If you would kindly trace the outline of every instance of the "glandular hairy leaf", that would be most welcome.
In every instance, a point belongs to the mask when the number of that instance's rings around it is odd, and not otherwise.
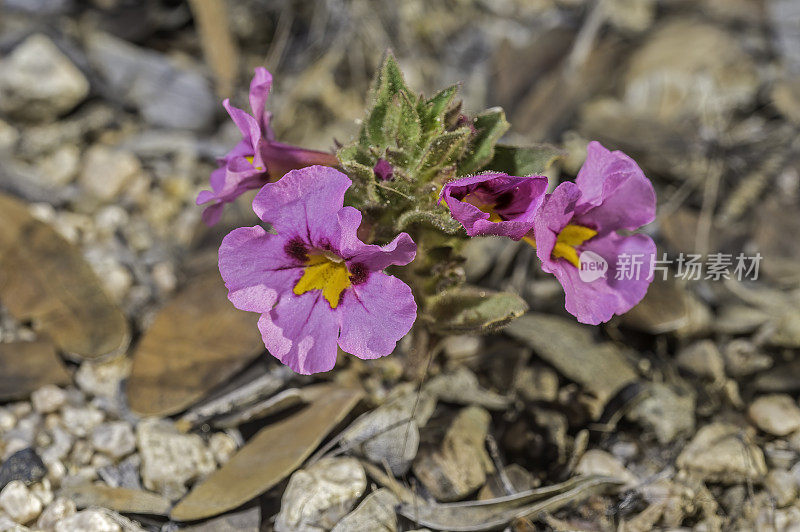
[[[525,147],[518,147],[499,144],[495,146],[493,158],[482,170],[500,172],[516,176],[539,175],[545,173],[557,160],[566,156],[564,151],[550,144],[541,144]]]
[[[447,234],[456,234],[460,231],[462,226],[450,216],[450,214],[442,209],[436,210],[413,210],[403,213],[397,220],[395,226],[395,230],[400,231],[406,230],[411,225],[417,223],[427,224]]]
[[[488,333],[496,331],[522,315],[528,310],[528,305],[521,297],[513,293],[493,291],[471,286],[464,286],[451,289],[428,299],[422,316],[431,328],[437,332],[444,334],[475,333]]]
[[[460,128],[456,130],[444,133],[432,140],[417,167],[417,179],[420,181],[430,181],[432,177],[438,175],[438,170],[453,163],[463,153],[471,132],[468,128]]]
[[[504,111],[500,108],[496,107],[487,110],[475,117],[473,124],[476,130],[466,155],[459,163],[458,175],[467,175],[476,173],[482,169],[493,157],[495,144],[510,127],[506,119]]]

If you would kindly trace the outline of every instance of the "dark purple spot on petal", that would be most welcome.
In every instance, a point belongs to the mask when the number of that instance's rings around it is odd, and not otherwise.
[[[306,262],[308,250],[304,242],[299,237],[295,237],[287,242],[284,247],[284,250],[288,256],[300,262]]]
[[[364,264],[360,263],[355,263],[349,266],[350,280],[352,285],[359,285],[365,283],[368,277],[369,272]]]

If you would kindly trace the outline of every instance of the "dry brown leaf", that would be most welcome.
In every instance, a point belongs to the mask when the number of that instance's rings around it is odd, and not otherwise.
[[[131,408],[136,412],[145,415],[169,415],[182,411],[239,371],[264,349],[257,325],[258,315],[238,310],[227,300],[227,291],[218,273],[214,272],[195,278],[171,301],[161,310],[137,347],[134,355],[132,373],[126,385]]]
[[[65,385],[71,382],[71,378],[62,362],[56,354],[54,346],[48,341],[35,341],[33,342],[14,342],[0,344],[0,400],[19,399],[24,398],[40,387],[47,384]]]
[[[70,354],[83,358],[93,358],[123,351],[127,348],[130,338],[129,324],[121,311],[104,292],[98,279],[77,248],[70,244],[48,225],[33,218],[23,203],[11,197],[0,194],[0,300],[17,320],[31,320],[36,329],[49,336],[57,347]]]
[[[322,441],[363,397],[360,390],[341,388],[330,385],[315,386],[317,399],[299,413],[270,425],[260,431],[226,464],[193,489],[172,511],[170,518],[179,521],[192,521],[217,515],[237,507],[270,489],[298,468]]]

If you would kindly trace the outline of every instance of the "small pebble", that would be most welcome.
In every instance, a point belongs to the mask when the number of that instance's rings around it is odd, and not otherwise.
[[[95,449],[105,453],[114,458],[118,459],[132,453],[136,447],[136,440],[133,430],[129,424],[121,421],[102,423],[94,428],[92,435],[92,443]]]
[[[104,512],[97,510],[87,509],[65,518],[56,523],[55,532],[121,532],[123,528]]]
[[[44,530],[51,530],[55,528],[56,523],[76,513],[76,506],[74,502],[65,498],[57,498],[45,508],[37,521],[37,528]]]
[[[54,385],[46,385],[32,393],[31,399],[34,409],[41,414],[48,414],[54,412],[60,408],[65,404],[67,397],[66,391]]]
[[[12,519],[18,523],[23,524],[28,523],[39,516],[42,510],[42,502],[20,481],[11,481],[0,493],[0,508],[6,512]]]
[[[219,432],[212,435],[209,440],[209,447],[219,465],[226,463],[237,450],[237,444],[234,438],[223,432]]]
[[[749,407],[748,414],[757,427],[765,432],[777,436],[785,436],[800,429],[800,409],[792,397],[785,394],[774,394],[759,397]]]

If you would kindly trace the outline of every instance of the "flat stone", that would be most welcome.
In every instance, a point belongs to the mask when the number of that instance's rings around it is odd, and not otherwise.
[[[416,389],[412,386],[397,387],[391,397],[380,407],[359,417],[341,435],[342,445],[353,450],[373,462],[382,465],[385,461],[396,476],[406,472],[417,453],[419,442],[419,427],[424,426],[434,409],[436,401],[428,392],[422,392],[417,399]],[[407,418],[409,423],[403,423]]]
[[[485,443],[491,417],[487,411],[479,407],[468,407],[460,410],[448,428],[439,447],[422,447],[412,467],[415,474],[436,499],[442,501],[457,501],[478,490],[486,481],[486,473],[494,470],[492,462],[485,448]]]
[[[169,421],[154,419],[145,419],[139,423],[136,430],[137,444],[142,460],[141,474],[145,488],[158,492],[173,500],[181,497],[186,491],[186,485],[213,472],[216,468],[216,462],[213,455],[200,436],[192,434],[182,434]]]
[[[89,84],[83,75],[58,48],[49,38],[41,34],[34,34],[18,45],[0,64],[0,110],[11,116],[29,120],[51,120],[71,110],[88,96]]]
[[[292,475],[281,499],[281,509],[275,521],[275,532],[314,532],[328,530],[347,514],[366,489],[366,474],[358,460],[351,458],[324,458],[307,468],[299,470]]]
[[[575,471],[577,474],[588,475],[599,475],[610,476],[624,482],[628,487],[632,487],[638,483],[637,478],[629,471],[625,467],[619,460],[612,455],[604,451],[596,449],[592,449],[584,453],[577,465]]]
[[[83,168],[79,178],[79,182],[85,191],[102,201],[109,201],[117,197],[127,183],[131,181],[141,170],[141,165],[137,157],[129,151],[98,144],[88,149],[83,158]]]
[[[25,524],[37,518],[40,514],[42,510],[42,502],[34,495],[30,491],[22,481],[12,481],[3,488],[0,492],[0,508],[6,512],[14,521],[21,524]]]
[[[774,394],[762,396],[753,401],[748,409],[748,415],[758,428],[775,436],[785,436],[800,429],[800,408],[791,396],[783,394]]]
[[[191,68],[173,61],[154,51],[141,48],[106,34],[96,33],[86,38],[87,52],[90,60],[98,69],[105,80],[118,94],[138,107],[143,118],[152,125],[160,127],[199,130],[211,125],[218,104],[209,83],[199,68]]]
[[[39,481],[45,477],[47,470],[42,460],[33,449],[27,448],[14,453],[0,465],[0,490],[13,481],[20,481],[26,484],[31,484]]]
[[[355,509],[340,520],[332,530],[332,532],[350,532],[359,531],[382,532],[395,532],[397,528],[397,516],[394,508],[400,501],[391,491],[385,488],[381,488],[368,495]]]
[[[686,446],[678,457],[676,462],[679,468],[684,469],[705,481],[729,484],[760,480],[767,472],[763,451],[752,442],[752,435],[740,426],[724,423],[712,423],[701,428]]]

